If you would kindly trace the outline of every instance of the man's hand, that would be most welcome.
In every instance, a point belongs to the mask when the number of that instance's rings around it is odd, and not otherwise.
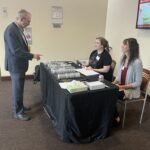
[[[37,61],[40,60],[40,59],[42,55],[40,54],[33,54],[33,58],[37,60]]]

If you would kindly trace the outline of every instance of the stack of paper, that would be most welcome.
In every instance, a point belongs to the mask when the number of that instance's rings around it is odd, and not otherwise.
[[[88,90],[87,84],[86,86],[83,82],[72,80],[74,81],[68,82],[59,83],[59,84],[61,87],[62,88],[66,89],[71,93],[84,91]]]
[[[83,69],[77,69],[75,70],[86,76],[94,76],[94,75],[98,76],[100,74],[96,72],[91,70],[86,70],[86,68],[81,68]]]
[[[93,82],[86,82],[86,85],[90,88],[88,89],[93,90],[105,88],[105,84],[99,81],[95,81]]]

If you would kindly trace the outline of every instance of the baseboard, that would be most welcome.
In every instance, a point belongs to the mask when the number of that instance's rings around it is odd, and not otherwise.
[[[11,77],[9,76],[2,76],[1,79],[3,81],[7,81],[11,80]],[[26,75],[26,77],[24,78],[28,79],[26,80],[33,79],[33,75]]]

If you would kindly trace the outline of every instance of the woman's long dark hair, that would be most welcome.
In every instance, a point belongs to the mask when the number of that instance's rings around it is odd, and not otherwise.
[[[127,38],[129,39],[125,39],[123,42],[123,44],[126,44],[124,45],[128,44],[129,46],[129,58],[128,65],[134,61],[135,59],[139,58],[139,45],[136,39],[134,38]],[[126,55],[124,55],[122,61],[123,65],[125,63]]]
[[[97,39],[101,42],[101,46],[102,44],[104,49],[105,50],[109,52],[109,51],[113,48],[109,47],[109,43],[108,42],[105,38],[101,37],[97,37],[96,39]]]

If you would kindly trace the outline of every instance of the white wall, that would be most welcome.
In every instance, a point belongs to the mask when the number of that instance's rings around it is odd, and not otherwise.
[[[31,47],[31,52],[35,53],[38,52],[44,55],[41,61],[52,60],[70,60],[83,59],[89,57],[89,54],[94,47],[94,41],[97,36],[104,36],[105,32],[107,5],[107,0],[47,0],[41,0],[43,1],[35,0],[12,0],[14,1],[6,0],[0,0],[0,59],[0,63],[1,73],[3,77],[9,74],[4,69],[4,50],[3,35],[5,27],[10,23],[15,20],[17,11],[22,8],[26,9],[32,13],[32,20],[31,24],[33,37],[33,43]],[[61,28],[57,29],[52,27],[51,20],[51,6],[63,6],[63,24]],[[26,74],[32,74],[34,70],[34,66],[39,63],[34,60],[30,64],[29,70]],[[8,16],[3,16],[2,11],[2,7],[7,7],[8,11]]]
[[[113,48],[112,52],[112,56],[118,63],[121,55],[121,47],[123,39],[130,37],[136,37],[140,45],[140,52],[141,58],[143,62],[143,67],[150,69],[150,30],[146,30],[136,29],[135,27],[136,23],[136,19],[138,6],[138,0],[108,0],[107,23],[106,21],[106,32],[105,37],[109,40],[110,44]],[[115,72],[116,74],[117,68],[117,67],[116,67]],[[150,94],[150,89],[149,92]]]

